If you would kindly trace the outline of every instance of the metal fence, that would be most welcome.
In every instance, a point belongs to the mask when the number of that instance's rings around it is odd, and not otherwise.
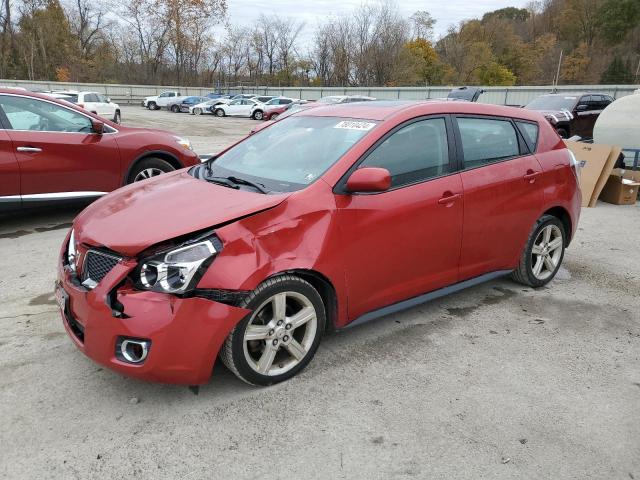
[[[225,88],[224,93],[255,93],[265,95],[277,95],[312,100],[331,95],[366,95],[381,99],[419,100],[447,97],[451,87],[292,87],[241,86]],[[105,94],[118,103],[137,104],[146,96],[156,95],[166,90],[176,90],[185,95],[203,96],[215,90],[213,88],[146,85],[133,85],[57,82],[13,80],[0,80],[0,85],[21,87],[31,90],[49,91],[54,90],[67,90],[94,91]],[[524,105],[536,97],[553,91],[553,86],[516,86],[512,87],[484,87],[485,91],[479,98],[479,102],[504,105]],[[562,85],[556,87],[557,92],[593,92],[609,94],[616,98],[632,94],[640,85]]]

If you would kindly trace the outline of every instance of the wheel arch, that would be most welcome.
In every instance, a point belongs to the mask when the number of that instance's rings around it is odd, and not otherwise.
[[[131,173],[138,163],[148,158],[158,158],[166,161],[170,164],[176,169],[180,169],[184,167],[181,163],[176,156],[168,152],[160,150],[156,150],[152,151],[147,151],[140,155],[132,162],[130,164],[123,178],[122,185],[126,185],[131,174]]]
[[[564,207],[560,206],[555,206],[548,209],[542,214],[550,215],[555,217],[559,219],[562,223],[566,234],[565,247],[569,245],[569,244],[572,239],[572,222],[571,217],[569,213]]]
[[[325,327],[325,331],[335,331],[338,317],[337,296],[335,288],[330,280],[324,275],[316,270],[306,269],[299,269],[295,268],[282,271],[269,276],[271,278],[287,274],[297,276],[311,284],[317,290],[321,297],[324,305],[327,318]]]

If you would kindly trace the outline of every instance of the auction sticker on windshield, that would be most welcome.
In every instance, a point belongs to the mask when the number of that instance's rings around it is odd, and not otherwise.
[[[334,128],[348,129],[355,130],[362,130],[367,131],[371,129],[375,126],[375,123],[366,122],[362,121],[340,121]]]

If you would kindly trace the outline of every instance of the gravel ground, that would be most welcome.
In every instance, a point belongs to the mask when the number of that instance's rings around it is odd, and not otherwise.
[[[58,248],[79,208],[59,209],[0,220],[0,478],[165,479],[257,478],[470,479],[640,479],[640,208],[602,204],[583,211],[579,233],[566,255],[564,268],[548,287],[534,291],[506,280],[494,281],[369,324],[326,337],[310,367],[293,380],[270,388],[250,388],[217,363],[212,380],[195,395],[188,388],[144,383],[102,369],[80,354],[65,335],[52,293]],[[172,129],[191,138],[201,154],[241,138],[255,123],[248,120],[192,117],[129,107],[124,112],[125,123]]]

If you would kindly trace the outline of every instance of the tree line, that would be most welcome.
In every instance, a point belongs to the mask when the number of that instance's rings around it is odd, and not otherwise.
[[[640,81],[640,0],[545,0],[532,2],[525,8],[506,7],[448,28],[444,35],[434,36],[435,18],[428,11],[418,11],[408,17],[401,15],[396,4],[389,1],[364,4],[348,15],[331,17],[312,26],[278,14],[262,15],[250,25],[238,25],[227,15],[227,0],[109,0],[100,3],[89,0],[0,0],[0,78],[110,83],[159,84],[218,87],[232,85],[337,86],[488,85],[585,84],[622,84]]]

